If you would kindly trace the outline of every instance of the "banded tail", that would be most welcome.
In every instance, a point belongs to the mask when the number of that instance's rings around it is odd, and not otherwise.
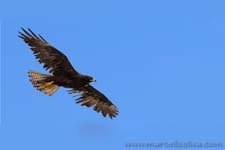
[[[33,86],[38,90],[44,93],[49,95],[50,96],[52,95],[58,90],[59,86],[53,83],[55,82],[51,81],[50,82],[46,80],[49,77],[51,77],[51,75],[44,74],[32,71],[29,71],[28,74],[30,78],[30,80]]]

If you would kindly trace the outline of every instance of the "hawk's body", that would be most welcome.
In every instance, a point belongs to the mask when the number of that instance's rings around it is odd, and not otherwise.
[[[104,116],[108,115],[110,118],[115,117],[118,113],[116,106],[112,102],[108,100],[108,98],[96,89],[90,85],[90,81],[91,82],[95,81],[95,79],[89,76],[81,74],[73,68],[66,56],[58,50],[49,44],[42,36],[34,34],[30,29],[26,30],[22,28],[23,32],[19,32],[21,38],[30,46],[35,56],[39,62],[44,64],[44,68],[50,72],[50,75],[40,73],[32,71],[27,72],[31,78],[31,81],[34,87],[46,94],[50,95],[54,94],[60,86],[67,88],[73,88],[68,93],[75,93],[79,94],[79,98],[77,99],[77,103],[82,103],[80,104],[85,106],[89,107],[93,106],[94,110],[98,112],[101,112]]]

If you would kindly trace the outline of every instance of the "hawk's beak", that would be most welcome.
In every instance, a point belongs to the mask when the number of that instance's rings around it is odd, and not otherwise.
[[[93,78],[92,77],[91,82],[96,82],[96,80],[97,79]]]

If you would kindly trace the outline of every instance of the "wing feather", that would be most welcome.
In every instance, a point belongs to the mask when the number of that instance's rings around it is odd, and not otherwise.
[[[118,115],[118,110],[116,106],[104,95],[96,89],[90,85],[89,85],[82,88],[78,91],[79,90],[73,90],[73,89],[69,91],[70,95],[72,93],[79,93],[80,95],[80,97],[76,99],[76,103],[80,103],[82,107],[83,106],[92,107],[93,105],[93,109],[97,112],[101,112],[104,117],[108,115],[111,119],[117,115]]]
[[[61,52],[52,46],[40,35],[39,36],[37,35],[30,29],[28,28],[26,31],[23,27],[22,30],[24,32],[19,32],[19,34],[18,36],[23,39],[25,43],[27,43],[30,47],[32,51],[36,58],[39,62],[44,64],[44,68],[54,75],[59,76],[66,76],[66,77],[75,75],[79,74],[73,67],[66,56]]]

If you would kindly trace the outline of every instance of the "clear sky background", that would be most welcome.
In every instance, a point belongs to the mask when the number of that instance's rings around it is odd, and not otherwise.
[[[108,150],[120,150],[125,149],[125,144],[134,142],[175,141],[214,141],[225,142],[225,8],[225,0],[160,0],[156,1],[148,0],[119,0],[47,1],[41,0],[34,2],[26,0],[15,1],[10,0],[1,2],[0,10],[1,22],[1,112],[0,135],[0,150],[73,150],[77,149]],[[119,109],[119,116],[112,120],[101,115],[88,108],[75,104],[72,95],[67,94],[66,89],[62,88],[50,97],[34,89],[28,80],[27,71],[30,69],[44,73],[47,73],[35,59],[28,47],[17,35],[21,27],[29,27],[35,32],[41,34],[50,43],[66,54],[76,69],[83,73],[95,77],[98,81],[92,84],[110,98]]]

